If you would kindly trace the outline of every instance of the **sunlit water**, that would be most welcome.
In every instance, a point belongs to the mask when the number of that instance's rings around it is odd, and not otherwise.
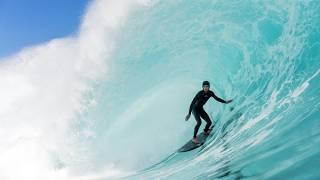
[[[127,179],[211,179],[215,178],[230,179],[252,178],[291,179],[320,179],[319,167],[320,159],[320,110],[320,1],[275,1],[271,2],[253,1],[180,1],[168,2],[161,1],[154,7],[140,11],[134,15],[124,30],[114,67],[114,77],[103,93],[108,101],[114,102],[117,107],[112,107],[113,116],[106,114],[109,120],[116,118],[115,125],[109,128],[116,133],[110,133],[109,139],[115,138],[114,147],[110,148],[110,153],[114,150],[125,165],[131,159],[139,161],[136,166],[148,168]],[[188,110],[188,106],[195,93],[200,89],[202,80],[209,80],[215,92],[225,99],[233,98],[236,100],[230,105],[220,104],[212,100],[205,106],[216,124],[213,138],[209,140],[204,148],[188,153],[180,153],[169,155],[191,138],[195,120],[185,123],[183,119]],[[165,160],[156,165],[150,166],[163,156]],[[123,124],[118,124],[119,113],[128,113],[120,118]],[[230,111],[232,105],[235,109]]]

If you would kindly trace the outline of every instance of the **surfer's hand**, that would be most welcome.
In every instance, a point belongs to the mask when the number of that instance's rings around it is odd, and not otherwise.
[[[188,121],[190,117],[190,114],[189,114],[185,117],[185,121]]]
[[[227,104],[233,101],[231,100],[233,99],[226,101]]]

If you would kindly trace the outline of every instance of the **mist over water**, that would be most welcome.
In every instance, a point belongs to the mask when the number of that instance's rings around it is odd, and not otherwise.
[[[320,177],[317,167],[319,163],[320,91],[320,3],[316,1],[225,1],[178,1],[94,1],[89,7],[77,36],[53,41],[24,51],[4,61],[0,66],[1,92],[1,109],[0,168],[4,170],[0,174],[5,179],[24,177],[31,179],[105,179],[114,178],[137,179],[237,179],[245,178],[260,179],[316,179]],[[196,122],[192,116],[188,122],[183,121],[193,97],[201,89],[202,80],[209,80],[216,95],[224,99],[235,99],[232,103],[227,105],[211,100],[204,106],[215,125],[214,134],[204,147],[187,153],[175,153],[184,143],[191,139]],[[205,127],[203,121],[200,131]]]

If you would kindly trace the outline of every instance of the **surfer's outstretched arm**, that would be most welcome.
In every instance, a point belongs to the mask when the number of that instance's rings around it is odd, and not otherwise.
[[[199,94],[200,94],[200,90],[195,96],[192,101],[189,108],[189,111],[186,117],[185,116],[185,121],[188,121],[189,117],[190,119],[191,112],[195,103],[197,102]]]
[[[230,100],[226,101],[218,97],[212,92],[212,97],[216,100],[222,103],[226,103],[225,104],[232,102],[232,100]]]
[[[190,105],[188,115],[190,115],[193,107],[198,98],[199,92],[198,92],[193,99]]]

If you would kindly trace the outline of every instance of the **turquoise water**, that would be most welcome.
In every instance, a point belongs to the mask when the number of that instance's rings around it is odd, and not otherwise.
[[[78,34],[25,49],[13,56],[0,60],[0,179],[48,180],[137,179],[271,179],[320,179],[320,132],[320,0],[291,1],[187,0],[164,1],[132,0],[92,1],[84,15]],[[177,153],[178,149],[191,139],[196,122],[192,116],[188,122],[184,120],[194,95],[199,91],[203,80],[211,81],[211,89],[221,98],[235,100],[227,105],[210,99],[204,107],[215,124],[212,135],[202,147],[190,152]],[[204,121],[200,130],[204,128]]]
[[[118,37],[116,55],[112,62],[109,79],[97,85],[96,91],[89,96],[97,99],[97,107],[89,110],[83,119],[95,119],[92,129],[97,133],[95,137],[87,140],[95,157],[94,161],[96,167],[112,162],[114,168],[129,171],[129,175],[120,177],[127,179],[265,179],[320,179],[318,168],[320,161],[320,110],[320,1],[208,1],[186,1],[157,1],[153,6],[141,8],[133,12]],[[211,89],[224,99],[234,98],[233,104],[225,105],[210,99],[205,108],[215,123],[214,135],[204,147],[188,153],[175,153],[178,148],[191,138],[195,121],[193,117],[187,122],[183,121],[195,92],[201,89],[202,80],[209,80],[212,85]]]

